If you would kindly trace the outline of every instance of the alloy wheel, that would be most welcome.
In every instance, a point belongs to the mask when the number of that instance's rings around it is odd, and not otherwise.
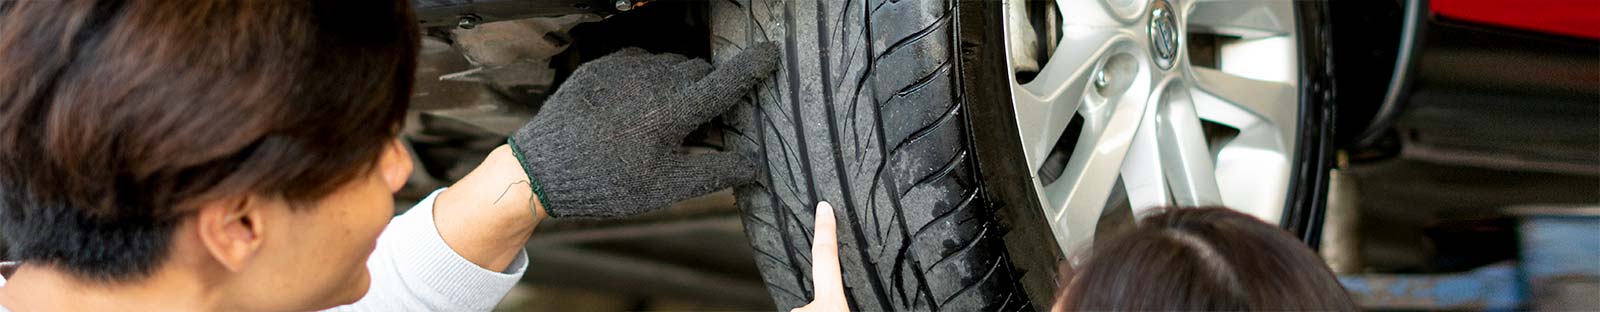
[[[1070,256],[1103,228],[1125,225],[1154,207],[1223,205],[1275,223],[1281,219],[1287,203],[1299,123],[1298,58],[1295,7],[1290,0],[1058,0],[1054,1],[1011,1],[1004,12],[1008,66],[1013,69],[1010,94],[1022,147],[1036,194],[1061,250]]]

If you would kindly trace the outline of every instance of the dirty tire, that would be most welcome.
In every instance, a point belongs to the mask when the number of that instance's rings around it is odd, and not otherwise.
[[[729,146],[757,160],[766,172],[760,184],[736,188],[737,200],[766,285],[781,310],[801,306],[812,299],[810,245],[814,208],[818,201],[829,201],[837,211],[841,262],[847,294],[853,311],[908,310],[1003,311],[1033,309],[1017,281],[1018,273],[1008,257],[992,206],[981,190],[958,84],[953,0],[718,0],[711,3],[713,54],[719,62],[756,43],[773,41],[782,47],[784,60],[776,76],[757,88],[750,100],[725,116]]]

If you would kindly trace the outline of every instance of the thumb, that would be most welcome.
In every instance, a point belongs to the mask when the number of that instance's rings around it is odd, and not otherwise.
[[[676,201],[704,195],[727,188],[755,182],[758,177],[755,164],[747,158],[734,152],[717,152],[713,153],[669,156],[677,159],[663,175],[671,190],[669,200]]]

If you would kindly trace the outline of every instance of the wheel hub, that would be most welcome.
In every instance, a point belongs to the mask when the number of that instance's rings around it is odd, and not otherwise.
[[[1161,69],[1170,69],[1177,54],[1180,46],[1180,36],[1177,25],[1177,15],[1166,0],[1152,2],[1150,13],[1149,29],[1151,44],[1151,52],[1153,59]]]

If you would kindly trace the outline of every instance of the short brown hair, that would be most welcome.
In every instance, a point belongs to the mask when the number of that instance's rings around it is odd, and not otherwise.
[[[1243,213],[1220,207],[1200,208],[1167,208],[1141,220],[1138,227],[1097,242],[1090,255],[1069,279],[1057,305],[1070,310],[1207,310],[1326,310],[1355,311],[1356,307],[1347,293],[1321,259],[1304,244],[1285,231]]]
[[[169,1],[66,0],[0,2],[0,231],[9,244],[10,259],[51,264],[90,278],[117,280],[147,275],[164,259],[174,225],[201,201],[243,194],[274,196],[297,202],[320,198],[364,172],[368,172],[405,117],[418,47],[418,31],[408,1],[244,1],[222,0]]]

